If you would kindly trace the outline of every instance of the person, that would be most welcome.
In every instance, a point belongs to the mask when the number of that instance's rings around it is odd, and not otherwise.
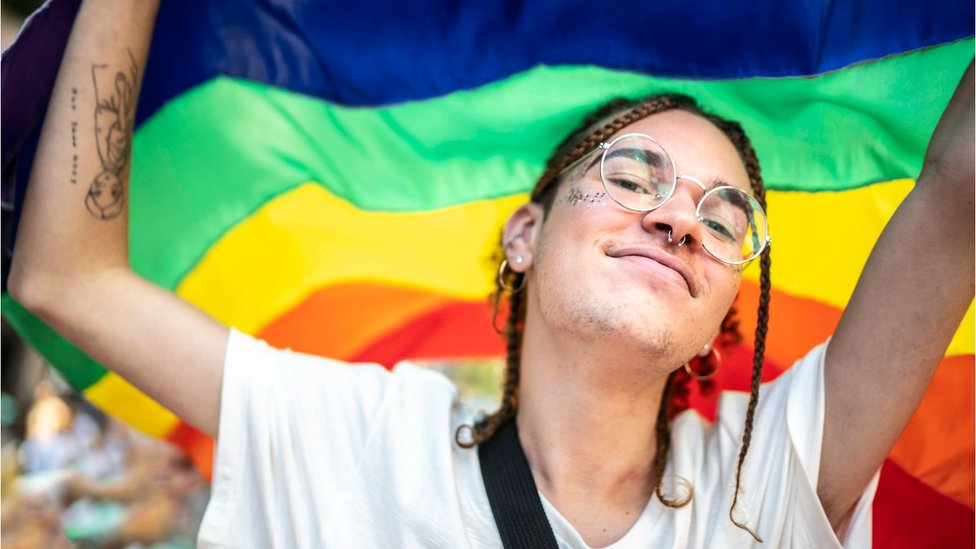
[[[479,419],[467,412],[440,375],[403,363],[392,373],[274,349],[216,321],[171,294],[139,278],[128,266],[125,209],[134,109],[157,3],[86,0],[80,8],[47,113],[25,202],[8,285],[11,295],[77,345],[218,442],[213,493],[199,537],[202,547],[496,547],[500,545],[474,449],[513,420],[553,533],[563,547],[732,546],[862,546],[870,543],[870,503],[879,467],[919,401],[974,293],[973,174],[973,70],[968,68],[931,141],[922,174],[880,237],[834,336],[776,381],[747,395],[723,396],[714,427],[691,412],[668,420],[674,376],[695,356],[711,356],[748,261],[759,261],[763,271],[761,311],[768,305],[770,250],[760,169],[750,145],[736,125],[703,113],[684,97],[663,96],[601,112],[555,152],[530,201],[516,210],[505,224],[500,281],[509,298],[505,395],[499,412]],[[64,183],[75,154],[86,184]],[[64,140],[74,126],[80,141],[75,151]],[[756,367],[762,362],[762,337],[758,337]]]
[[[34,390],[34,401],[27,413],[26,424],[26,440],[21,444],[18,452],[22,468],[27,473],[40,473],[67,469],[81,457],[83,446],[74,429],[75,413],[71,408],[60,396],[49,380],[40,380]]]

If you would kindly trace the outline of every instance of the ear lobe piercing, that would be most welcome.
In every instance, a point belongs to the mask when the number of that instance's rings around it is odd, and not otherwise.
[[[704,357],[708,356],[711,352],[713,348],[712,343],[709,342],[704,345],[702,349],[698,354],[699,357]]]
[[[524,260],[523,256],[519,255],[514,259],[515,263],[520,265],[521,264],[525,261]]]

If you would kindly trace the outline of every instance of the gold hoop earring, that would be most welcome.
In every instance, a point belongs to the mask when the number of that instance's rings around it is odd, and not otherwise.
[[[693,370],[688,361],[684,365],[684,369],[690,376],[698,381],[703,381],[712,379],[717,374],[720,369],[722,361],[722,356],[714,345],[709,344],[707,346],[711,354],[715,356],[713,361],[714,367],[709,373],[703,375]],[[704,361],[704,357],[698,357]]]
[[[502,290],[514,293],[522,290],[525,285],[525,276],[522,274],[519,285],[513,287],[506,284],[505,277],[505,272],[509,267],[507,259],[506,257],[501,263],[498,274],[498,282],[499,286]],[[518,273],[513,270],[512,272],[516,275],[520,275],[522,273]]]

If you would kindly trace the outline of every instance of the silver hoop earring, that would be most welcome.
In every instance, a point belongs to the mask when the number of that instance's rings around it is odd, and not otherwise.
[[[704,356],[698,355],[699,362],[703,361],[710,353],[714,357],[711,371],[706,373],[698,372],[691,367],[689,362],[684,363],[684,369],[690,376],[698,381],[708,380],[715,377],[721,367],[722,361],[722,357],[717,348],[708,343],[702,350],[707,352]]]
[[[525,287],[525,277],[523,273],[521,276],[520,283],[516,286],[509,286],[505,281],[505,272],[509,267],[507,258],[502,261],[499,269],[498,280],[499,287],[503,290],[513,293],[520,291]],[[516,276],[521,274],[513,271],[512,271]]]
[[[673,229],[669,229],[667,236],[667,240],[668,244],[674,244],[673,237]],[[685,235],[678,241],[677,246],[680,247],[687,243],[688,235]]]

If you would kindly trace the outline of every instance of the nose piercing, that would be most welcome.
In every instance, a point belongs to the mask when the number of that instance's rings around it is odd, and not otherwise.
[[[672,235],[673,229],[669,229],[667,236],[667,241],[670,245],[671,244],[673,243],[673,239]],[[688,237],[688,235],[684,235],[679,241],[677,245],[679,247],[683,246],[686,242]]]

